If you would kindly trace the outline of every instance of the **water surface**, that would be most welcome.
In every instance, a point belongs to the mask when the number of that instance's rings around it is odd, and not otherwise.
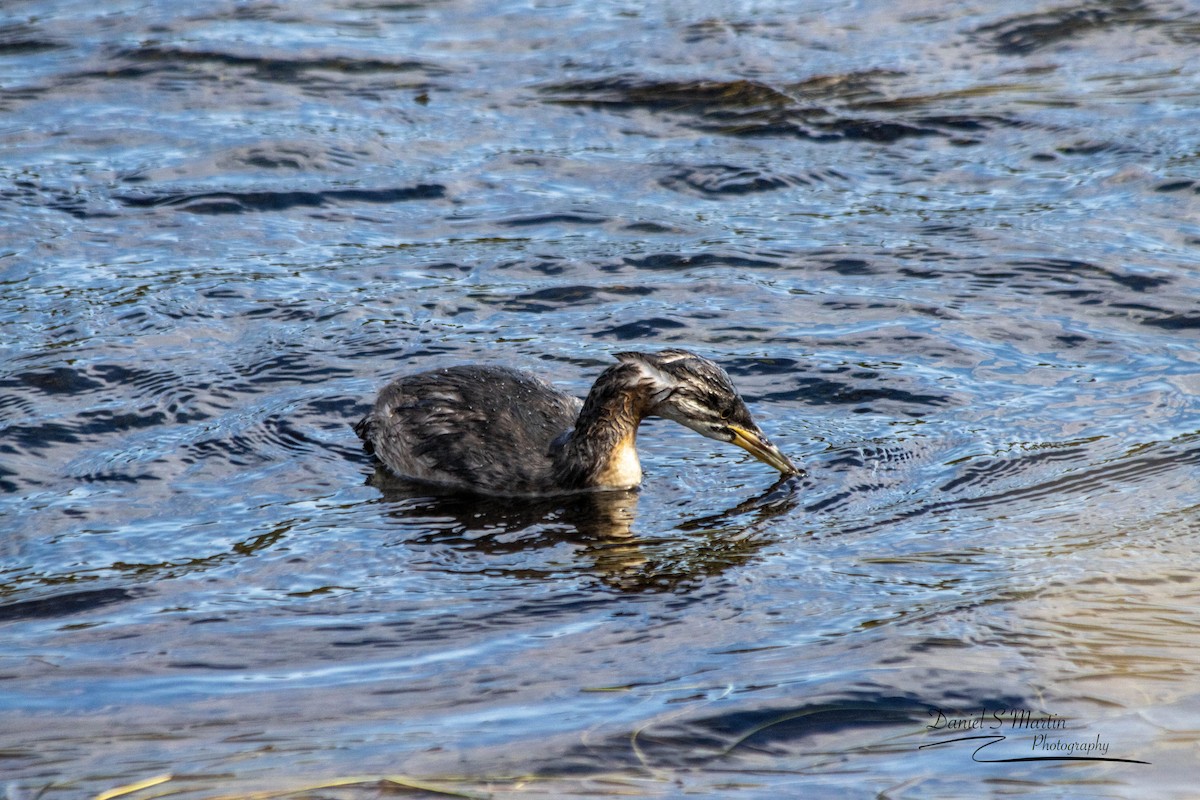
[[[385,775],[470,796],[1191,797],[1200,733],[1200,593],[1194,566],[1200,530],[1200,102],[1200,14],[1184,3],[663,3],[217,3],[190,10],[166,1],[10,3],[0,15],[0,755],[8,797],[76,798],[151,780],[129,797],[375,796]],[[376,479],[350,428],[392,374],[478,360],[530,369],[580,395],[619,350],[691,348],[725,364],[763,427],[810,474],[780,487],[769,469],[664,420],[647,423],[639,440],[647,482],[638,493],[537,504],[436,497]]]

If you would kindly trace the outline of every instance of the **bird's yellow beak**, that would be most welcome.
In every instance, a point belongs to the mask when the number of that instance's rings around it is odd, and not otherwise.
[[[760,432],[729,424],[728,429],[733,436],[732,443],[744,449],[756,458],[776,469],[784,475],[797,475],[803,473],[783,453]]]

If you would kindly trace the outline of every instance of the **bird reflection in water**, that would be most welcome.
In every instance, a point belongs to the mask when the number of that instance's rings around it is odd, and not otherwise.
[[[571,545],[589,560],[576,562],[570,569],[588,571],[610,587],[623,592],[678,591],[744,563],[772,539],[762,534],[771,519],[790,512],[799,505],[804,479],[798,475],[784,476],[763,493],[718,513],[683,521],[672,535],[648,535],[634,532],[639,495],[637,491],[605,491],[540,498],[496,498],[442,490],[397,477],[380,465],[366,482],[378,489],[391,507],[389,513],[405,523],[420,519],[423,531],[407,542],[415,546],[449,545],[490,555],[511,554]],[[546,578],[562,574],[563,567],[541,569]],[[521,568],[520,577],[529,578],[538,568]]]

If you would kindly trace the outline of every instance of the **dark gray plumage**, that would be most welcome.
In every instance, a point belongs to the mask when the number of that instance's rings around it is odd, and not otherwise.
[[[656,354],[616,353],[619,363],[602,372],[583,403],[533,375],[502,367],[469,365],[451,367],[398,378],[382,390],[373,408],[355,427],[367,450],[398,476],[487,494],[530,495],[637,487],[642,477],[635,446],[637,427],[643,418],[654,415],[670,418],[709,437],[736,444],[787,475],[800,472],[760,431],[726,373],[713,362],[683,350],[665,350]]]

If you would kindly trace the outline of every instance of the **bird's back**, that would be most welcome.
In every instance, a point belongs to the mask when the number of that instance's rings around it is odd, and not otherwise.
[[[468,365],[452,367],[401,377],[382,390],[372,410],[354,428],[368,449],[397,476],[496,494],[536,494],[552,492],[557,487],[550,452],[554,440],[573,427],[582,402],[530,374],[502,367]]]

